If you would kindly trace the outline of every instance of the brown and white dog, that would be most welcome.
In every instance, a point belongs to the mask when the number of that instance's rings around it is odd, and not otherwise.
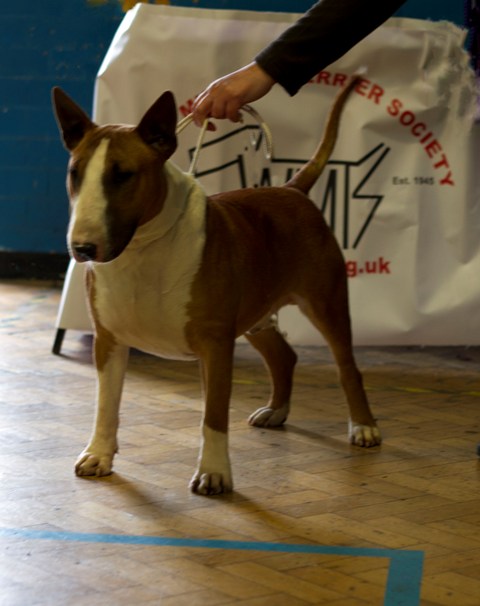
[[[235,338],[243,334],[263,357],[271,375],[272,393],[269,403],[252,414],[248,422],[255,426],[280,426],[288,417],[296,355],[269,319],[283,306],[295,303],[325,337],[334,355],[350,411],[350,443],[368,447],[381,443],[380,434],[370,410],[352,350],[345,263],[338,245],[320,212],[306,194],[318,178],[334,146],[342,106],[355,84],[354,78],[339,94],[328,119],[325,135],[314,156],[285,186],[238,190],[207,197],[195,179],[179,170],[169,159],[176,147],[176,109],[173,95],[167,91],[150,107],[137,126],[97,125],[59,88],[53,90],[55,113],[66,148],[71,152],[66,183],[72,208],[67,240],[71,254],[78,262],[86,262],[89,303],[95,327],[94,355],[98,376],[98,390],[94,428],[90,441],[75,463],[78,476],[110,475],[117,444],[120,399],[130,346],[172,359],[200,359],[205,399],[201,446],[197,468],[190,483],[193,492],[210,495],[231,491],[233,486],[228,449],[228,417]]]

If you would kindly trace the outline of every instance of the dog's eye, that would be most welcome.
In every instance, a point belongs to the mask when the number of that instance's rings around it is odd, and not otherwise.
[[[129,181],[133,177],[135,173],[131,170],[123,169],[118,165],[114,164],[112,168],[112,172],[111,174],[112,178],[112,182],[116,185],[122,185]]]

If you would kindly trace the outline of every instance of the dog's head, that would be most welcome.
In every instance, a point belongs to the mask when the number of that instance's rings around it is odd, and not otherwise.
[[[67,239],[70,254],[78,261],[108,262],[120,255],[131,240],[137,228],[151,219],[161,211],[166,191],[162,167],[176,149],[176,107],[172,92],[165,92],[147,111],[137,126],[113,125],[99,126],[92,122],[83,110],[57,86],[52,93],[55,114],[65,147],[70,153],[67,178],[67,189],[70,201],[71,213]]]

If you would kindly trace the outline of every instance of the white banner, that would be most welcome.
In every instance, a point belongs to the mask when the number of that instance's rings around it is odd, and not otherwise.
[[[198,164],[199,177],[208,193],[257,184],[281,184],[302,162],[310,157],[321,136],[326,113],[346,76],[363,67],[367,70],[360,86],[347,102],[335,151],[312,196],[327,218],[344,252],[349,275],[350,303],[356,344],[478,344],[480,340],[480,213],[478,189],[478,134],[472,124],[476,97],[473,73],[463,48],[464,33],[452,24],[400,19],[392,19],[319,75],[291,99],[279,86],[255,105],[273,132],[275,158],[268,164],[258,143],[258,129],[248,120],[242,125],[216,121],[218,130],[208,136]],[[182,116],[188,112],[192,100],[209,82],[251,61],[255,54],[299,16],[290,14],[194,9],[138,4],[123,20],[102,65],[96,82],[95,119],[99,122],[136,123],[152,102],[165,90],[173,90]],[[280,313],[280,325],[293,343],[314,344],[321,342],[315,329],[294,309],[288,308]],[[182,132],[174,161],[186,170],[198,132],[193,126]]]

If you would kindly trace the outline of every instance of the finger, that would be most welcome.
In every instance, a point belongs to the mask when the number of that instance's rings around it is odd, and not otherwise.
[[[206,109],[208,106],[207,102],[208,100],[208,96],[205,91],[194,99],[191,109],[192,116],[195,124],[201,127],[205,121],[210,115],[210,112]],[[217,129],[213,123],[209,121],[207,125],[207,131],[216,131]]]
[[[211,115],[211,110],[212,102],[208,95],[201,94],[200,96],[196,98],[192,107],[192,112],[194,121],[197,126],[201,126],[206,119]]]
[[[216,96],[211,102],[209,116],[216,119],[224,119],[226,116],[226,105],[222,97]]]
[[[242,117],[240,112],[241,104],[236,100],[230,100],[226,105],[224,111],[224,116],[233,122],[238,122],[242,120]]]

